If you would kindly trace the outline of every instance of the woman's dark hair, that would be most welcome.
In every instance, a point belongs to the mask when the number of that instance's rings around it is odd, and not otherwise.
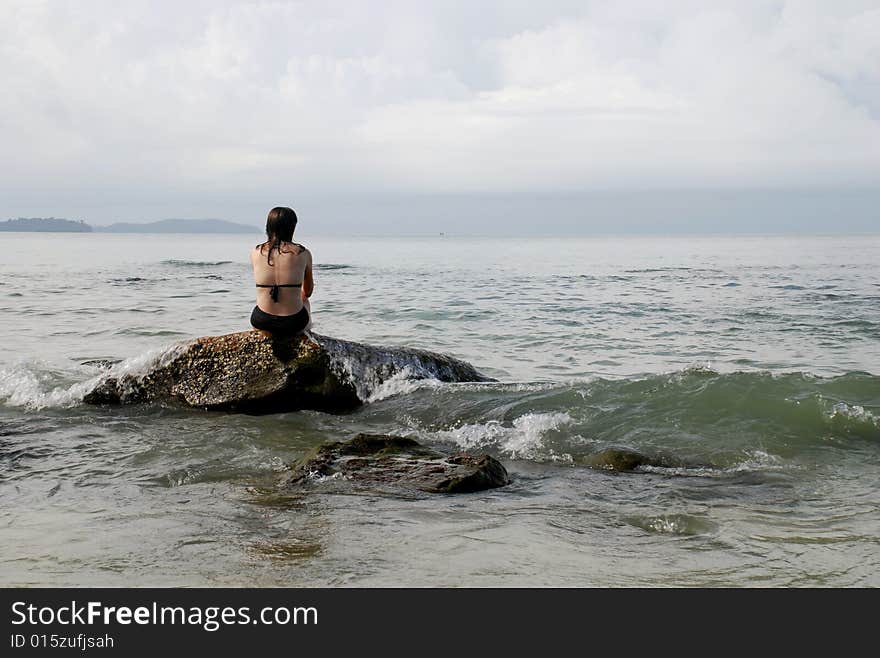
[[[288,207],[274,207],[268,214],[266,226],[267,241],[259,245],[261,254],[264,253],[264,249],[268,246],[268,252],[267,261],[272,266],[272,255],[274,250],[281,254],[283,242],[292,242],[293,234],[298,220],[295,211]]]

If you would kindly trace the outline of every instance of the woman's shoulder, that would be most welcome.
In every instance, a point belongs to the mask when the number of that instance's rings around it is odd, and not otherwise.
[[[298,243],[292,242],[285,242],[283,246],[290,248],[292,253],[298,255],[308,251],[308,249],[303,245]]]

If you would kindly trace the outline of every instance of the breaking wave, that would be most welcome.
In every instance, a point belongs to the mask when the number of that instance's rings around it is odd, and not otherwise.
[[[807,373],[717,372],[708,368],[692,368],[670,373],[618,379],[595,379],[566,382],[503,383],[490,381],[444,383],[480,375],[463,362],[428,357],[418,350],[363,348],[356,344],[314,335],[330,355],[332,367],[352,381],[365,404],[362,413],[366,423],[376,417],[424,440],[452,444],[462,449],[491,450],[509,458],[568,463],[608,447],[625,447],[647,455],[666,454],[728,472],[790,468],[792,458],[830,449],[873,449],[880,440],[880,377],[859,371],[825,379]],[[175,359],[189,343],[180,343],[136,356],[96,372],[96,366],[83,364],[63,371],[37,361],[24,361],[0,371],[0,405],[31,410],[72,407],[82,403],[83,396],[111,376],[118,381],[136,381]],[[669,474],[674,472],[664,467],[644,468]],[[699,468],[681,471],[698,475]]]
[[[550,413],[527,413],[515,418],[509,424],[495,419],[484,423],[466,424],[433,433],[429,438],[447,441],[455,444],[463,450],[481,450],[492,448],[504,455],[514,459],[555,460],[571,462],[571,455],[567,453],[556,453],[552,447],[545,444],[545,436],[571,423],[573,419],[567,412],[552,412]]]
[[[39,410],[49,408],[68,408],[82,404],[84,396],[107,378],[126,375],[145,376],[157,368],[166,364],[178,354],[185,344],[177,344],[172,346],[151,350],[140,355],[112,364],[99,360],[93,363],[88,362],[81,364],[76,372],[64,372],[51,369],[36,361],[22,362],[8,369],[0,369],[0,404],[10,407],[19,407],[31,410]],[[78,381],[70,381],[75,377],[85,375],[85,379]],[[93,374],[96,368],[101,368],[100,374]]]

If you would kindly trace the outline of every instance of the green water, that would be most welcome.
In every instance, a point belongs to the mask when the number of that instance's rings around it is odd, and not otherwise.
[[[254,299],[246,259],[248,245],[235,237],[85,235],[58,237],[11,234],[0,237],[0,437],[0,523],[4,528],[0,582],[9,585],[336,585],[877,586],[880,561],[880,477],[880,237],[779,238],[407,239],[346,240],[300,236],[316,255],[315,329],[323,334],[380,344],[425,347],[467,359],[500,383],[445,384],[396,380],[378,387],[361,410],[342,416],[305,412],[260,417],[196,412],[158,406],[100,409],[78,404],[86,383],[101,373],[83,360],[133,358],[185,338],[244,329]],[[485,450],[499,456],[513,476],[511,486],[485,493],[461,496],[344,495],[316,490],[305,496],[280,495],[272,486],[283,466],[323,441],[348,438],[361,430],[405,434],[441,448]],[[620,474],[589,468],[590,456],[612,446],[666,458],[669,465]],[[40,258],[64,252],[59,270],[45,273]]]

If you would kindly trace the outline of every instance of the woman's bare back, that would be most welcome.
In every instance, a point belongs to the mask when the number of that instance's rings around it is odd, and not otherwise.
[[[265,243],[254,248],[251,253],[251,259],[257,291],[256,302],[259,308],[268,314],[281,316],[294,315],[300,311],[313,290],[312,259],[310,252],[301,245],[289,242],[282,242],[280,250],[273,250],[271,256],[272,265],[269,264],[269,245]],[[273,291],[277,296],[277,301],[273,299]],[[274,285],[280,286],[273,290]]]

